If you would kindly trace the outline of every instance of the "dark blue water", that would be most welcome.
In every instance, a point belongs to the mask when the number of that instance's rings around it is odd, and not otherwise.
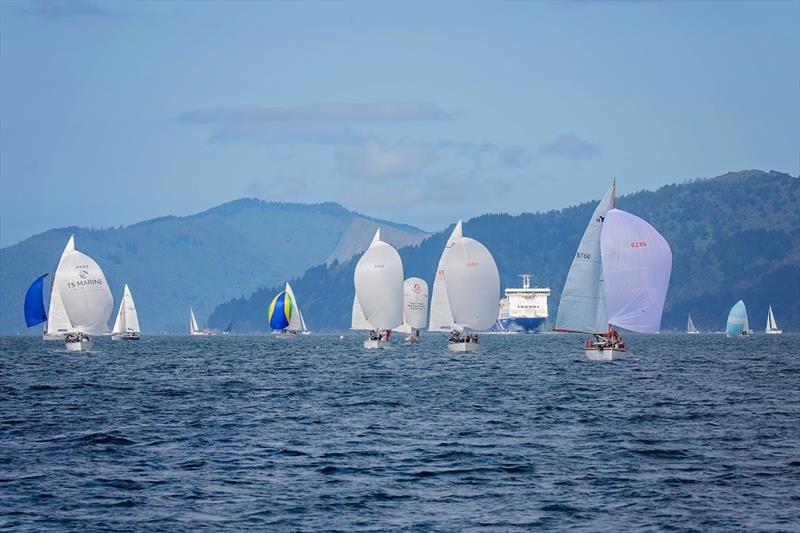
[[[621,361],[594,364],[585,360],[577,337],[551,335],[484,337],[480,355],[449,356],[442,337],[428,335],[423,344],[364,353],[358,337],[310,336],[287,341],[263,337],[155,337],[127,343],[100,339],[91,354],[67,354],[60,343],[15,337],[2,338],[0,388],[0,527],[12,529],[171,529],[385,530],[390,529],[450,530],[484,527],[503,530],[536,527],[594,530],[660,528],[798,530],[800,521],[800,335],[732,341],[718,335],[630,337],[631,352]]]

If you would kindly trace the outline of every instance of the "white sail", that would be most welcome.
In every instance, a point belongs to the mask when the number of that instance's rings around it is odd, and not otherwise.
[[[140,328],[137,311],[130,291],[126,283],[124,287],[124,292],[117,315],[112,332],[113,334],[130,333],[140,333]]]
[[[403,324],[396,330],[406,333],[411,333],[415,330],[423,329],[427,322],[429,292],[427,283],[422,279],[417,277],[413,277],[405,280],[403,287]]]
[[[285,286],[285,291],[290,298],[292,303],[292,314],[286,329],[290,331],[296,331],[301,332],[306,330],[305,324],[303,320],[298,301],[288,281]]]
[[[356,296],[366,319],[373,329],[384,330],[390,330],[397,327],[402,323],[403,313],[403,268],[400,256],[394,247],[380,240],[380,229],[378,229],[370,246],[357,263],[354,276],[354,281]]]
[[[606,213],[615,206],[615,180],[612,184],[596,208],[583,235],[570,268],[561,297],[555,326],[556,330],[590,333],[602,332],[608,329],[605,292],[601,254],[601,233]]]
[[[765,332],[775,332],[779,331],[778,325],[775,320],[771,305],[769,305],[766,329]]]
[[[81,332],[91,335],[98,335],[108,333],[107,322],[113,310],[113,299],[103,272],[97,263],[89,256],[74,249],[62,258],[59,264],[59,275],[54,287],[54,292],[58,292],[62,302],[73,331]]]
[[[642,333],[658,333],[671,272],[672,254],[668,243],[649,223],[634,215],[618,209],[611,209],[606,214],[601,235],[601,250],[608,322],[615,326]]]
[[[458,329],[469,329],[475,331],[488,330],[498,318],[500,285],[499,274],[496,264],[489,250],[478,241],[467,237],[460,237],[454,244],[446,255],[444,268],[446,272],[445,281],[448,299],[454,322]]]
[[[429,331],[450,331],[454,324],[452,312],[450,308],[445,281],[445,259],[449,251],[458,239],[462,238],[462,221],[459,220],[450,236],[440,257],[436,273],[430,298],[430,303]]]
[[[358,301],[357,295],[354,297],[352,309],[351,322],[351,330],[369,330],[373,329],[367,320],[361,307]]]
[[[57,336],[66,334],[73,329],[70,323],[59,292],[55,289],[63,279],[65,271],[62,267],[62,263],[65,257],[74,251],[74,235],[69,238],[68,242],[63,251],[57,268],[55,274],[52,279],[51,294],[48,316],[47,328],[44,336],[58,337]]]
[[[695,326],[692,320],[691,315],[688,316],[687,325],[687,333],[697,333],[698,331]]]
[[[195,316],[193,312],[193,309],[190,308],[190,333],[196,333],[200,331]]]

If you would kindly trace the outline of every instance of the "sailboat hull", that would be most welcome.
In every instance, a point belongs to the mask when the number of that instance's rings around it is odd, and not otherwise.
[[[376,349],[385,348],[389,346],[389,341],[380,339],[381,340],[369,339],[365,339],[363,342],[363,347],[366,349]]]
[[[779,335],[783,333],[782,330],[778,329],[776,330],[767,330],[766,329],[765,334],[770,335]]]
[[[598,348],[584,349],[587,359],[594,361],[612,361],[621,358],[625,352],[624,349],[609,347],[604,348]]]
[[[691,335],[695,335],[701,333],[698,331],[687,331],[687,334]]]
[[[77,352],[90,351],[93,347],[93,340],[90,336],[79,340],[71,341],[65,341],[65,346],[68,352]]]
[[[479,344],[472,342],[448,342],[448,351],[455,353],[465,353],[474,352],[478,350]]]
[[[111,338],[116,341],[119,340],[139,340],[141,336],[137,333],[124,333],[122,334],[114,334]]]

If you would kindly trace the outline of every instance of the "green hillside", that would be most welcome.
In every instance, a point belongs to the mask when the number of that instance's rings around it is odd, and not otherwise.
[[[75,233],[77,248],[94,258],[104,270],[117,304],[121,296],[123,284],[128,283],[135,299],[143,329],[147,332],[163,331],[184,332],[187,327],[189,305],[202,323],[216,304],[265,285],[277,284],[335,256],[348,255],[367,246],[378,221],[351,212],[336,204],[313,205],[269,203],[253,199],[240,199],[188,217],[164,217],[126,227],[95,230],[74,227],[51,230],[0,250],[0,331],[6,333],[25,332],[22,310],[24,294],[30,282],[41,273],[54,271],[63,248],[70,234]],[[427,235],[411,226],[380,222],[395,238],[408,243],[418,242]]]
[[[753,326],[763,330],[768,304],[772,303],[779,325],[786,330],[800,330],[800,180],[787,174],[752,170],[727,174],[713,179],[696,180],[621,196],[617,206],[649,220],[667,239],[673,251],[673,269],[663,322],[664,329],[685,327],[687,313],[691,313],[697,327],[708,330],[723,330],[728,310],[741,297],[747,304]],[[533,272],[536,282],[551,287],[550,314],[554,319],[566,274],[595,202],[591,202],[555,211],[517,215],[493,214],[478,217],[465,223],[464,234],[478,239],[491,250],[498,264],[502,286],[516,285],[520,273]],[[342,330],[348,328],[353,294],[354,258],[348,261],[314,267],[293,284],[309,326],[316,330]],[[265,308],[277,288],[269,287],[222,304],[216,308],[210,319],[212,325],[221,326],[232,320],[244,331],[266,330]],[[431,284],[438,259],[451,228],[430,237],[419,245],[400,249],[406,276],[421,276]],[[596,193],[599,198],[608,186],[598,181]],[[624,191],[624,181],[618,187]]]

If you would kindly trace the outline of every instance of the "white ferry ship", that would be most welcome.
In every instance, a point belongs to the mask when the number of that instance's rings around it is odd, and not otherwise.
[[[506,331],[514,331],[531,332],[536,330],[548,317],[548,298],[550,294],[550,288],[531,287],[531,274],[520,275],[523,281],[522,288],[505,288],[505,298],[500,300],[498,323],[499,329]]]

